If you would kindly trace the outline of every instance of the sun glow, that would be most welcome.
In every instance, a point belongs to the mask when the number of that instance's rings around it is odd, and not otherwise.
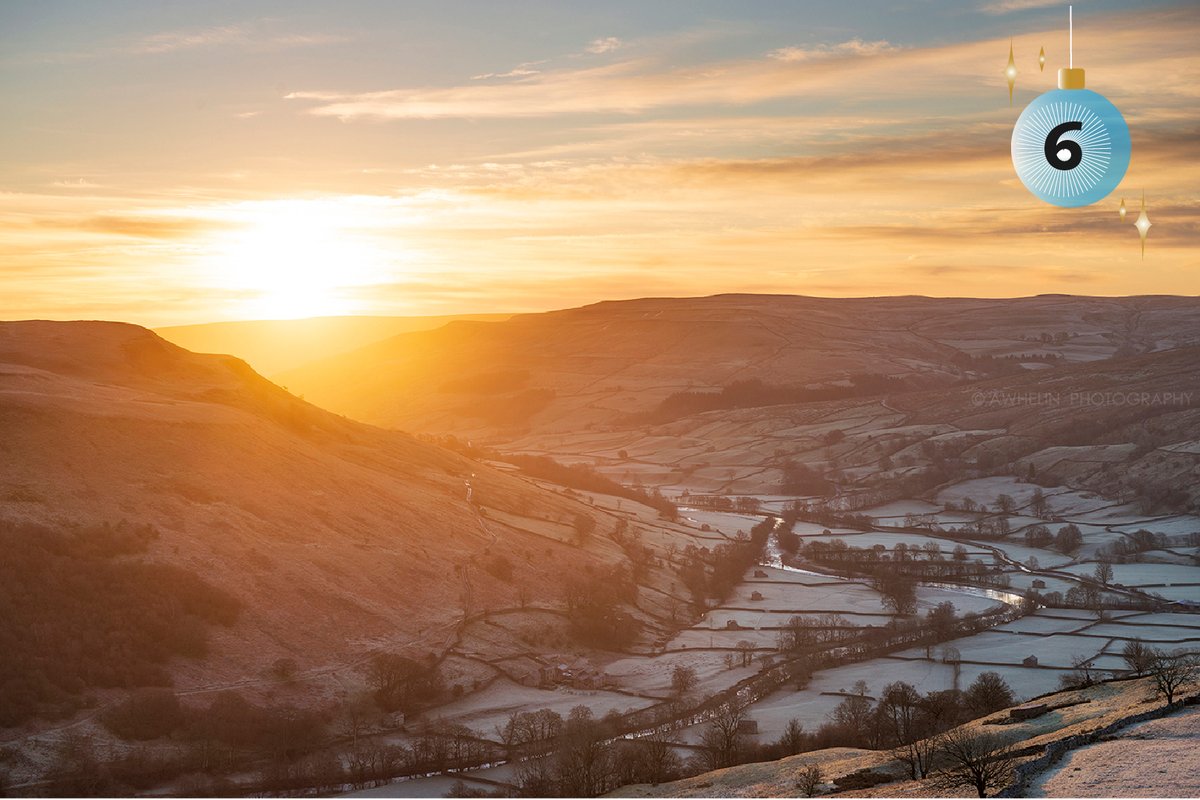
[[[221,215],[234,226],[230,232],[219,235],[202,255],[202,266],[211,273],[211,279],[221,288],[239,294],[239,312],[254,318],[280,319],[355,313],[360,310],[355,289],[394,280],[400,254],[383,247],[371,210],[343,200],[280,200],[238,204]]]

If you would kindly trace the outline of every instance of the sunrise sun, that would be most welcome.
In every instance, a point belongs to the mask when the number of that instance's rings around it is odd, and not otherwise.
[[[357,289],[387,281],[400,257],[393,247],[384,248],[364,223],[370,221],[346,204],[328,200],[280,200],[239,204],[225,215],[231,230],[217,236],[202,257],[204,267],[219,286],[238,295],[241,309],[257,318],[282,319],[352,313],[358,309]]]

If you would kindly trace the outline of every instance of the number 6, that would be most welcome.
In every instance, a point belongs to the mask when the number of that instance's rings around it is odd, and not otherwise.
[[[1066,122],[1056,126],[1049,131],[1044,144],[1044,154],[1047,161],[1054,168],[1065,171],[1074,169],[1081,163],[1083,156],[1082,148],[1078,142],[1071,140],[1058,141],[1064,134],[1070,131],[1080,131],[1083,127],[1082,122]],[[1069,154],[1068,158],[1064,160],[1060,159],[1058,153],[1062,150],[1067,150]]]

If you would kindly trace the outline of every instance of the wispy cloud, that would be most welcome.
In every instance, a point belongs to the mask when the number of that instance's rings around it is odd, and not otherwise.
[[[62,189],[79,190],[88,190],[102,188],[102,184],[95,183],[83,178],[65,179],[52,182],[51,186]]]
[[[274,20],[259,20],[200,28],[162,31],[137,38],[77,51],[51,53],[37,58],[41,62],[66,63],[116,56],[155,56],[197,50],[228,48],[247,50],[268,51],[336,44],[349,41],[350,37],[341,34],[276,31]]]
[[[660,108],[709,104],[740,105],[806,93],[837,94],[837,87],[827,79],[831,69],[846,69],[844,62],[889,57],[894,52],[878,43],[856,42],[833,46],[821,57],[800,65],[796,58],[761,58],[675,67],[665,66],[654,58],[628,59],[600,66],[559,69],[525,75],[522,81],[500,84],[468,84],[444,88],[404,89],[362,93],[318,91],[299,91],[285,95],[287,99],[317,101],[309,113],[349,120],[359,118],[391,119],[463,117],[467,118],[544,116],[577,113],[631,113]]]
[[[227,223],[204,219],[173,216],[135,216],[102,214],[81,218],[55,218],[39,220],[36,224],[40,227],[125,237],[156,239],[182,239],[230,227]]]
[[[620,38],[613,36],[594,39],[586,48],[586,52],[592,54],[605,54],[620,49],[624,44]]]
[[[540,74],[540,70],[534,68],[547,62],[543,59],[538,61],[524,62],[518,65],[509,71],[500,73],[494,72],[485,73],[471,76],[471,80],[503,79],[508,78],[520,78]]]
[[[656,57],[625,58],[605,65],[575,65],[515,76],[520,80],[501,82],[472,81],[444,87],[412,87],[370,92],[301,90],[285,97],[311,103],[306,113],[349,120],[365,119],[514,118],[575,114],[644,115],[654,110],[696,107],[748,107],[767,101],[794,98],[836,105],[842,102],[850,85],[856,102],[878,101],[885,114],[905,103],[925,109],[956,108],[965,114],[992,107],[984,98],[1005,85],[1002,70],[1009,43],[1007,38],[920,47],[896,47],[885,41],[856,39],[820,45],[778,48],[765,57],[678,64]],[[1127,14],[1095,20],[1089,42],[1104,41],[1104,58],[1089,62],[1089,85],[1113,87],[1105,93],[1115,100],[1129,99],[1127,116],[1178,114],[1181,104],[1200,96],[1191,36],[1197,32],[1197,19],[1179,11],[1140,15],[1138,27],[1130,26]],[[1053,74],[1028,71],[1016,81],[1019,94],[1039,85],[1050,88]],[[1016,37],[1022,53],[1036,53],[1038,44],[1059,31],[1032,31]],[[1147,50],[1146,41],[1157,42],[1152,52]],[[1163,73],[1175,76],[1171,81],[1160,80]]]
[[[321,33],[270,32],[261,24],[244,23],[219,26],[195,30],[169,31],[153,34],[129,45],[125,49],[128,53],[159,54],[191,49],[229,46],[271,49],[314,46],[344,42],[347,38],[341,35]]]
[[[1063,4],[1062,0],[992,0],[981,5],[981,10],[985,13],[998,15],[1020,11],[1044,8],[1056,6],[1061,7]]]
[[[162,32],[148,36],[126,48],[128,52],[136,53],[153,54],[238,43],[244,43],[247,39],[247,32],[243,27],[230,25],[191,31]]]
[[[818,45],[807,48],[791,46],[776,49],[768,53],[768,57],[785,62],[797,62],[837,55],[872,55],[896,49],[888,42],[883,40],[873,41],[866,41],[856,38],[841,43],[830,45]]]

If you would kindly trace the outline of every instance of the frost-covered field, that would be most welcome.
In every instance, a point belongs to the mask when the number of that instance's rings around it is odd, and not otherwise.
[[[752,527],[762,521],[762,517],[722,512],[717,512],[700,509],[684,507],[680,513],[684,519],[697,525],[707,525],[714,530],[734,537],[738,531],[748,534]]]
[[[1023,635],[998,631],[987,631],[973,636],[955,640],[952,644],[959,650],[963,661],[999,666],[1020,666],[1025,659],[1031,656],[1037,657],[1040,667],[1069,668],[1076,657],[1090,657],[1098,655],[1107,642],[1107,638],[1095,638],[1064,633],[1053,633],[1041,635]],[[924,658],[924,649],[909,649],[896,654],[900,658]]]
[[[1200,567],[1175,564],[1133,563],[1131,564],[1113,564],[1113,582],[1133,587],[1150,586],[1158,586],[1174,584],[1193,584],[1194,595],[1196,599],[1200,599]],[[1094,573],[1096,565],[1085,563],[1063,567],[1063,570],[1074,574],[1087,575]]]
[[[999,495],[1004,494],[1014,498],[1019,508],[1030,503],[1036,485],[1018,481],[1015,477],[1003,476],[994,476],[960,482],[944,488],[937,494],[936,503],[943,505],[951,502],[961,508],[964,501],[969,499],[994,511],[994,503]]]
[[[381,786],[348,793],[342,796],[347,797],[374,798],[424,798],[448,796],[455,783],[465,778],[464,783],[474,788],[491,789],[488,783],[472,783],[472,777],[488,781],[508,782],[514,780],[518,769],[510,763],[498,766],[469,772],[461,775],[443,775],[390,782]]]
[[[1011,590],[1021,593],[1033,588],[1034,581],[1040,581],[1045,585],[1037,590],[1044,593],[1057,591],[1065,594],[1070,588],[1080,586],[1079,582],[1063,578],[1035,574],[1017,571],[1012,571],[1004,573],[1009,579]]]
[[[1191,709],[1166,718],[1144,722],[1124,729],[1115,738],[1069,752],[1059,763],[1044,773],[1029,787],[1028,797],[1194,797],[1200,795],[1200,709]]]
[[[1040,613],[1020,618],[992,629],[996,631],[1015,632],[1019,633],[1042,634],[1069,633],[1077,631],[1090,624],[1086,621],[1073,618],[1052,617]]]
[[[778,690],[749,708],[746,715],[759,723],[759,741],[768,741],[779,736],[792,718],[799,719],[807,730],[816,730],[843,699],[835,693],[850,691],[859,679],[867,683],[869,695],[876,696],[889,682],[906,681],[922,693],[953,688],[953,666],[939,662],[935,648],[934,660],[908,660],[897,658],[879,658],[815,673],[806,687],[798,691],[789,686]],[[1021,700],[1056,690],[1060,672],[1019,667],[961,664],[959,682],[963,689],[984,671],[998,671],[1010,684]],[[688,729],[684,741],[692,741],[698,737],[702,728]]]
[[[1110,621],[1100,622],[1091,611],[1045,610],[973,636],[947,642],[959,651],[961,659],[959,685],[964,688],[982,672],[996,671],[1010,684],[1019,701],[1057,690],[1060,678],[1080,659],[1089,659],[1094,670],[1121,672],[1127,668],[1119,653],[1128,639],[1140,637],[1164,649],[1186,648],[1200,650],[1200,615],[1165,613],[1116,612]],[[763,740],[780,734],[790,719],[799,718],[810,731],[820,725],[842,699],[834,693],[850,690],[858,679],[867,683],[870,695],[893,681],[907,681],[923,693],[953,687],[953,666],[943,663],[941,646],[912,648],[890,656],[818,672],[803,690],[781,689],[749,708],[749,716],[758,721]],[[1023,660],[1032,655],[1039,659],[1036,667],[1023,666]]]
[[[665,697],[670,693],[672,673],[677,666],[686,666],[696,671],[698,682],[697,691],[704,694],[720,691],[756,673],[759,666],[726,668],[724,651],[672,651],[656,657],[632,656],[609,663],[605,668],[605,673],[619,680],[620,684],[626,691]]]
[[[1131,532],[1141,529],[1170,536],[1176,536],[1194,533],[1200,531],[1200,519],[1194,516],[1173,516],[1127,523],[1119,526],[1119,530]]]
[[[579,705],[587,705],[596,717],[600,717],[612,710],[624,711],[642,708],[653,704],[652,700],[615,692],[564,688],[544,689],[520,685],[504,679],[499,679],[486,688],[438,709],[438,716],[446,721],[463,724],[485,736],[494,736],[495,727],[503,725],[512,712],[550,708],[566,717],[571,709]]]

